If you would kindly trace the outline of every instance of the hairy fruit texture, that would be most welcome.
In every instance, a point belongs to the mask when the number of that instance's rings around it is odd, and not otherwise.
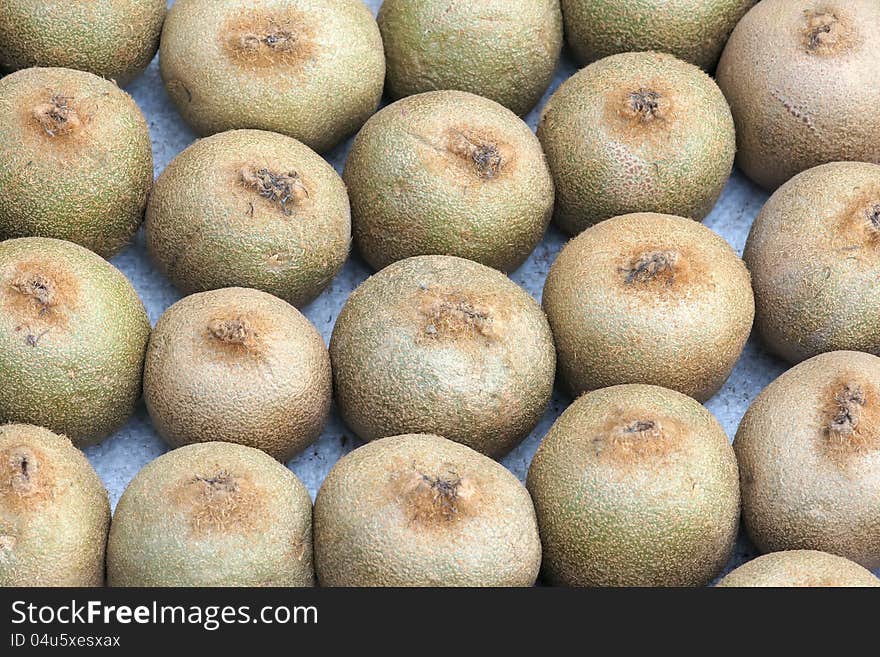
[[[823,552],[810,550],[789,550],[766,554],[746,563],[725,576],[716,586],[725,587],[880,587],[880,580],[868,570],[845,558]]]

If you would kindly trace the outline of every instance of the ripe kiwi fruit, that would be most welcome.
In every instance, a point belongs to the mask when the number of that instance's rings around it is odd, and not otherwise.
[[[146,212],[146,241],[149,254],[157,266],[184,294],[234,286],[258,288],[300,307],[317,297],[342,267],[348,255],[351,236],[350,206],[344,183],[332,167],[311,149],[284,135],[254,130],[236,130],[202,139],[183,151],[160,175]]]
[[[823,352],[838,350],[858,350],[880,355],[880,290],[877,285],[880,272],[880,164],[840,162],[815,167],[796,176],[777,190],[766,204],[753,224],[744,253],[744,259],[752,274],[757,310],[756,327],[771,350],[788,361],[797,362]]]
[[[527,485],[535,504],[544,552],[544,574],[551,583],[572,586],[695,586],[707,584],[729,560],[737,534],[740,506],[736,458],[719,422],[698,401],[674,391],[650,385],[619,385],[583,395],[561,415],[542,442],[529,469]]]
[[[880,579],[861,566],[843,557],[813,550],[790,550],[763,555],[737,568],[722,579],[716,586],[720,587],[880,587]]]
[[[714,70],[725,43],[738,21],[757,0],[602,0],[561,0],[567,40],[577,59],[585,64],[613,54],[640,51],[657,51],[670,53],[709,72]]]
[[[737,165],[755,182],[771,191],[800,172],[824,163],[848,160],[880,163],[880,114],[874,110],[880,105],[880,51],[876,48],[877,27],[880,23],[880,4],[875,0],[764,0],[751,9],[733,31],[718,65],[717,80],[729,102],[735,119],[738,145]]]
[[[708,228],[692,220],[666,215],[643,213],[616,217],[594,225],[566,245],[552,266],[544,287],[543,304],[555,338],[560,376],[573,397],[590,390],[626,383],[663,385],[703,401],[715,394],[728,378],[750,334],[754,315],[754,300],[747,268],[726,241]]]
[[[555,188],[540,145],[530,128],[513,113],[493,101],[466,92],[440,91],[410,96],[391,105],[372,117],[358,134],[345,167],[344,176],[351,198],[355,240],[365,259],[377,270],[395,261],[418,255],[456,255],[508,272],[520,266],[540,242],[552,216]]]
[[[559,59],[563,40],[562,16],[558,0],[483,0],[477,3],[454,0],[384,0],[379,12],[378,23],[383,38],[387,63],[387,85],[391,95],[397,98],[434,90],[454,89],[474,93],[492,99],[522,116],[534,107],[551,82]]]
[[[110,507],[107,492],[97,474],[83,454],[69,440],[46,429],[28,425],[0,425],[0,587],[77,586],[103,586],[105,547],[110,520]]]
[[[172,305],[161,317],[150,338],[144,372],[144,398],[156,431],[173,447],[212,440],[237,443],[264,450],[277,459],[286,461],[312,443],[319,435],[329,413],[332,391],[330,358],[322,338],[313,325],[291,305],[264,292],[251,289],[231,288],[192,295]]]
[[[135,476],[118,502],[111,526],[107,550],[107,570],[109,586],[131,586],[199,587],[212,586],[253,587],[257,586],[302,587],[314,585],[312,545],[312,504],[307,489],[292,472],[260,450],[236,444],[213,442],[189,445],[170,452],[149,463]]]
[[[65,434],[79,447],[100,441],[121,426],[131,416],[140,397],[144,356],[150,332],[148,315],[133,286],[120,271],[92,252],[73,243],[46,238],[25,238],[0,241],[0,416],[0,421],[34,424]]]
[[[144,71],[156,53],[166,10],[167,0],[105,0],[101,2],[71,2],[23,0],[0,0],[0,70],[15,70],[39,66],[61,67],[86,71],[114,81],[122,87]]]
[[[325,151],[359,128],[377,108],[383,90],[385,63],[381,35],[371,12],[361,0],[269,0],[256,4],[251,0],[177,0],[168,12],[160,47],[160,71],[169,95],[186,122],[202,136],[237,128],[256,128],[287,134],[320,151]]]
[[[702,220],[713,208],[731,173],[735,152],[734,123],[727,103],[714,81],[700,69],[665,53],[642,52],[614,55],[591,64],[571,77],[556,91],[544,108],[537,132],[556,183],[557,197],[555,220],[563,230],[573,235],[600,221],[626,213],[652,211]]]
[[[551,398],[556,360],[550,328],[538,303],[500,272],[467,260],[451,256],[421,256],[398,261],[367,280],[352,293],[338,317],[330,343],[337,407],[349,427],[365,441],[411,432],[432,432],[498,458],[520,443],[540,420]]]
[[[787,371],[760,393],[744,416],[733,444],[740,464],[744,524],[755,545],[763,552],[797,549],[820,550],[844,556],[873,570],[880,567],[880,357],[859,352],[838,351],[816,356]]]
[[[357,449],[337,462],[319,489],[315,507],[315,564],[321,586],[533,586],[541,564],[541,546],[532,502],[524,486],[501,465],[467,447],[437,436],[420,434],[386,437]]]
[[[87,72],[56,68],[34,68],[17,72],[0,80],[0,205],[0,239],[36,236],[70,240],[86,247],[109,259],[129,243],[142,221],[148,194],[153,182],[153,162],[149,131],[145,118],[131,97],[112,83]]]

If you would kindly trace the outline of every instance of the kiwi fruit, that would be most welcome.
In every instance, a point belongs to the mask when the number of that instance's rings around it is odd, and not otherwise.
[[[730,558],[737,534],[740,503],[736,458],[720,423],[700,403],[678,392],[654,386],[633,384],[608,387],[582,396],[561,415],[542,442],[528,471],[527,486],[534,500],[543,548],[545,577],[551,584],[571,586],[696,586],[708,584]]]
[[[864,351],[880,355],[880,290],[877,286],[880,269],[877,256],[880,251],[880,165],[854,162],[839,162],[819,166],[797,175],[777,190],[765,205],[753,224],[744,253],[744,259],[752,274],[757,310],[756,327],[771,351],[792,362],[798,362],[823,352],[838,350]]]
[[[12,422],[38,425],[66,435],[79,447],[98,442],[118,429],[131,416],[140,397],[144,357],[151,328],[145,308],[131,284],[120,271],[95,254],[73,243],[38,237],[0,241],[0,414],[0,423]]]
[[[837,161],[862,161],[880,163],[880,115],[874,110],[880,103],[880,52],[876,47],[877,27],[880,23],[880,4],[875,0],[763,0],[747,13],[732,33],[717,68],[717,80],[730,105],[735,120],[738,146],[737,164],[749,178],[771,191],[798,173],[821,164]]]
[[[370,586],[467,586],[472,587],[533,586],[541,564],[541,546],[532,502],[524,486],[505,467],[463,445],[432,435],[417,434],[387,437],[356,449],[336,463],[319,490],[315,506],[315,565],[321,586],[365,587]]]
[[[264,131],[238,129],[197,141],[175,158],[158,178],[146,211],[146,249],[155,264],[184,294],[237,286],[261,289],[300,307],[317,297],[340,270],[348,256],[351,233],[350,205],[344,183],[334,169],[311,149],[292,138]]]
[[[572,76],[555,92],[544,108],[537,131],[556,184],[557,199],[554,221],[572,236],[603,220],[622,214],[650,211],[702,220],[712,209],[730,176],[735,156],[734,122],[724,96],[711,78],[695,66],[667,54],[644,52],[614,55],[595,62]]]
[[[344,176],[351,198],[355,241],[364,258],[377,270],[404,258],[421,255],[456,255],[508,272],[520,266],[540,242],[552,216],[555,188],[539,142],[527,125],[507,109],[490,100],[461,91],[439,91],[410,96],[387,107],[372,117],[358,134],[345,166]]]
[[[56,68],[35,68],[19,71],[0,80],[0,206],[0,239],[37,236],[69,240],[86,247],[106,258],[113,256],[129,243],[142,222],[148,194],[153,182],[153,163],[150,136],[145,118],[131,97],[112,83],[87,72]]]
[[[166,12],[166,0],[107,0],[100,2],[50,2],[30,0],[0,0],[0,70],[10,71],[32,67],[60,67],[90,72],[124,86],[144,71],[157,52],[162,27]]]
[[[709,72],[714,70],[728,37],[740,19],[758,0],[602,0],[561,0],[567,41],[577,59],[585,64],[618,53],[642,51],[657,51],[670,53]]]
[[[170,452],[149,463],[133,479],[118,502],[111,526],[107,550],[108,585],[118,587],[268,587],[305,587],[314,585],[312,542],[312,504],[307,489],[292,472],[260,450],[236,444],[213,442],[188,445]]]
[[[470,92],[492,99],[522,116],[534,107],[551,83],[559,59],[563,40],[562,16],[558,0],[484,0],[477,3],[454,0],[384,0],[379,12],[378,23],[384,42],[387,65],[387,86],[392,96],[398,98],[429,91],[452,89]]]
[[[844,556],[873,570],[880,567],[880,357],[859,352],[838,351],[816,356],[785,372],[758,395],[744,416],[733,444],[740,464],[744,525],[755,545],[763,552],[799,549],[819,550]]]
[[[234,442],[263,450],[278,459],[287,461],[317,439],[329,413],[332,391],[330,358],[322,338],[315,327],[293,306],[264,292],[251,289],[231,288],[191,295],[171,306],[161,317],[150,338],[144,372],[144,399],[155,429],[173,447],[208,441]]]
[[[97,474],[83,454],[65,437],[39,427],[17,424],[0,425],[0,587],[28,587],[61,586],[91,587],[103,585],[105,548],[110,519],[110,507],[107,492]]]
[[[348,299],[338,317],[330,342],[336,404],[344,421],[364,441],[410,432],[435,433],[496,458],[504,455],[524,439],[540,420],[552,396],[556,360],[551,330],[539,305],[522,289],[499,272],[474,262],[451,256],[419,256],[396,262],[361,284]]]
[[[185,121],[202,136],[237,128],[263,129],[288,135],[321,152],[329,149],[357,129],[373,114],[382,96],[385,73],[385,62],[381,35],[371,10],[360,0],[268,0],[258,3],[248,0],[177,0],[168,12],[160,47],[160,71],[169,95]]]
[[[880,587],[880,579],[861,566],[843,557],[822,552],[809,550],[790,550],[763,555],[737,568],[722,579],[716,586],[721,587]]]
[[[641,212],[612,218],[587,229],[564,247],[549,271],[542,301],[555,338],[560,377],[574,397],[590,390],[626,383],[663,385],[703,401],[715,394],[728,378],[750,334],[755,308],[748,270],[727,242],[708,228],[687,218]]]

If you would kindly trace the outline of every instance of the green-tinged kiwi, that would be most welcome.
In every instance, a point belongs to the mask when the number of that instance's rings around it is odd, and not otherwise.
[[[652,211],[702,220],[711,210],[723,190],[732,169],[735,152],[734,123],[723,94],[711,78],[695,66],[663,53],[644,52],[613,55],[588,66],[563,83],[546,105],[537,131],[556,183],[557,197],[555,220],[562,229],[573,235],[600,221],[626,213]]]
[[[736,540],[740,506],[736,459],[722,427],[706,409],[691,398],[674,391],[648,385],[620,385],[583,395],[561,415],[541,444],[530,467],[527,484],[535,504],[544,552],[543,572],[552,584],[573,586],[695,586],[708,584],[727,562]]]
[[[0,415],[0,422],[17,422],[43,426],[68,436],[78,447],[98,442],[120,427],[133,412],[140,395],[144,356],[151,328],[145,309],[132,285],[120,271],[95,254],[73,243],[45,238],[23,238],[0,242]]]
[[[729,376],[751,332],[755,305],[747,268],[726,241],[706,227],[688,219],[666,215],[643,213],[620,216],[593,226],[568,243],[550,269],[542,300],[556,343],[560,376],[572,395],[617,384],[638,383],[661,385],[704,401],[717,392]]]
[[[189,445],[163,455],[141,469],[120,498],[112,521],[107,550],[107,572],[109,586],[225,587],[304,587],[314,585],[312,542],[312,504],[307,489],[292,472],[260,450],[228,443],[214,442]]]
[[[83,454],[67,438],[35,426],[11,424],[0,426],[0,587],[76,586],[81,587],[103,586],[105,547],[110,520],[110,508],[107,494],[97,474]]]
[[[371,118],[357,136],[345,167],[344,178],[351,196],[355,242],[366,260],[377,270],[397,260],[420,255],[456,255],[505,271],[512,271],[521,265],[541,240],[552,216],[555,189],[540,144],[527,125],[510,111],[490,100],[461,91],[438,91],[411,96],[390,105]]]
[[[227,132],[198,141],[175,158],[158,179],[146,212],[146,247],[155,264],[184,294],[234,286],[258,288],[300,307],[317,297],[342,267],[348,255],[351,236],[350,206],[344,183],[332,167],[312,150],[292,138],[264,131],[242,130]]]
[[[544,413],[552,393],[556,357],[549,325],[539,305],[529,295],[501,273],[477,263],[451,256],[421,256],[398,261],[367,280],[349,297],[335,324],[330,347],[337,403],[343,419],[364,441],[411,432],[433,432],[494,457],[504,455],[528,435]]]
[[[114,81],[123,87],[144,70],[156,54],[166,10],[166,0],[104,0],[100,1],[64,0],[0,0],[0,70],[15,70],[38,66],[61,67],[86,71]]]
[[[844,556],[872,569],[880,568],[880,358],[866,353],[841,351],[819,355],[796,366],[771,383],[754,401],[742,421],[733,444],[740,464],[744,525],[756,546],[763,552],[798,549],[820,550]]]
[[[532,502],[524,486],[506,468],[469,448],[437,436],[423,434],[388,437],[363,446],[340,460],[332,469],[318,492],[315,509],[315,564],[321,586],[532,586],[536,580],[541,562],[541,546]]]
[[[812,550],[790,550],[763,555],[737,568],[722,579],[716,586],[721,587],[880,587],[880,579],[858,564],[839,556]]]
[[[771,191],[799,172],[824,163],[848,160],[880,163],[880,114],[874,110],[880,105],[880,52],[876,45],[880,13],[878,0],[764,0],[751,9],[733,31],[718,65],[717,80],[731,107],[736,124],[738,166],[754,181]]]
[[[171,306],[158,322],[150,338],[144,373],[144,398],[156,431],[173,447],[199,442],[220,441],[242,444],[260,449],[285,462],[313,442],[319,436],[330,409],[332,386],[329,354],[320,334],[306,318],[289,304],[264,292],[250,289],[232,288],[191,295]]]
[[[387,62],[387,84],[392,96],[397,98],[434,90],[454,89],[474,93],[491,99],[522,115],[534,107],[551,82],[560,54],[563,38],[562,16],[558,0],[484,0],[477,2],[454,0],[384,0],[377,20],[383,37]]]
[[[837,350],[856,350],[880,354],[880,260],[880,164],[840,162],[820,166],[800,174],[778,189],[766,204],[752,226],[743,257],[752,274],[756,304],[756,327],[771,350],[789,361],[798,362],[819,353]]]
[[[148,194],[153,182],[153,164],[150,137],[146,120],[132,98],[112,83],[89,73],[60,68],[35,68],[19,71],[0,80],[0,206],[0,240],[16,237],[40,236],[74,241],[109,259],[127,245],[142,222]]]
[[[267,0],[257,3],[252,0],[177,0],[168,12],[160,47],[160,71],[169,94],[185,121],[203,136],[235,128],[257,128],[290,135],[316,150],[325,151],[359,128],[377,107],[383,91],[385,64],[381,35],[372,13],[361,0]]]

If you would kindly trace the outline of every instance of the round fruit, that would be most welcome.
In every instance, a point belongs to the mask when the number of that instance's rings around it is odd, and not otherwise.
[[[477,3],[452,0],[384,0],[377,19],[384,42],[387,61],[387,82],[391,95],[397,98],[434,90],[454,89],[474,93],[491,99],[522,115],[534,107],[552,81],[561,50],[563,38],[562,16],[558,0],[483,0]]]
[[[364,282],[349,298],[336,321],[330,347],[337,403],[343,419],[364,441],[411,432],[434,432],[496,458],[506,453],[526,437],[544,413],[552,393],[555,368],[555,353],[549,325],[539,305],[523,290],[499,272],[470,261],[450,256],[421,256],[397,262]]]
[[[768,189],[774,189],[798,173],[829,161],[854,160],[880,163],[880,115],[874,110],[880,103],[880,51],[875,47],[876,27],[880,22],[880,4],[875,0],[762,0],[745,16],[733,32],[717,67],[717,81],[729,102],[735,119],[738,145],[737,164],[752,180]]]
[[[565,82],[545,106],[538,130],[557,187],[556,223],[571,235],[605,219],[626,213],[649,211],[672,214],[701,220],[711,211],[731,173],[735,152],[734,124],[724,96],[709,76],[698,68],[666,54],[647,52],[615,55],[591,64]]]
[[[332,391],[332,380],[329,355],[320,334],[306,318],[289,304],[264,292],[250,289],[230,288],[188,296],[170,307],[160,319],[150,339],[144,373],[144,396],[149,414],[159,434],[173,447],[199,442],[218,441],[242,444],[263,450],[278,459],[287,461],[317,439],[329,413]]]
[[[317,297],[341,269],[348,255],[351,236],[350,208],[344,183],[334,169],[316,153],[292,138],[264,131],[240,130],[217,135],[196,142],[180,154],[160,175],[146,211],[146,244],[154,263],[184,294],[234,286],[259,288],[300,307]]]
[[[533,586],[541,564],[541,547],[532,501],[523,485],[501,465],[467,447],[434,435],[391,436],[361,447],[338,461],[319,490],[315,508],[315,565],[321,585],[354,587],[373,586]]]
[[[738,21],[757,0],[602,0],[562,0],[567,41],[580,61],[585,63],[618,53],[652,50],[666,52],[711,72],[715,67],[725,43]]]
[[[790,369],[768,386],[755,400],[742,420],[733,445],[740,463],[744,524],[755,545],[763,552],[797,549],[819,550],[844,556],[872,569],[880,568],[880,358],[869,354],[842,351],[819,355]]]
[[[133,99],[114,84],[89,73],[64,69],[25,69],[0,80],[0,214],[0,239],[37,236],[71,240],[109,259],[128,244],[140,225],[153,179],[153,164],[150,137],[146,121]]]
[[[741,566],[722,579],[716,586],[723,587],[880,587],[880,580],[863,567],[845,558],[821,552],[808,550],[792,550],[763,555]]]
[[[97,474],[83,454],[67,438],[38,427],[12,424],[0,426],[0,586],[40,587],[51,586],[102,586],[104,582],[104,565],[105,547],[110,518],[108,495]]]
[[[552,583],[571,586],[695,586],[707,584],[727,562],[736,539],[740,508],[736,460],[725,433],[715,418],[701,404],[679,393],[655,386],[622,384],[583,395],[560,416],[540,446],[529,469],[527,485],[535,504],[544,552],[544,572]]]
[[[492,101],[465,92],[443,91],[408,97],[389,106],[371,118],[357,136],[343,174],[351,196],[355,238],[362,255],[376,270],[410,256],[437,254],[467,258],[504,271],[512,271],[521,265],[541,240],[553,213],[554,187],[540,144],[527,125],[511,112]]]
[[[114,81],[122,87],[142,73],[156,53],[166,12],[166,0],[116,0],[100,2],[63,2],[56,0],[0,0],[0,69],[15,70],[38,66],[49,66],[83,70]]]
[[[312,545],[312,504],[306,488],[292,472],[261,451],[240,445],[217,442],[191,445],[169,452],[145,466],[134,478],[118,502],[110,531],[107,556],[108,583],[112,586],[204,587],[209,586],[255,587],[260,586],[289,587],[313,586],[314,580]]]
[[[377,108],[383,90],[385,66],[381,35],[371,12],[361,0],[269,0],[256,4],[251,0],[177,0],[168,13],[160,48],[160,70],[169,95],[186,122],[203,136],[236,128],[256,128],[287,134],[320,151],[325,151],[359,128]]]
[[[848,349],[880,354],[880,289],[877,285],[880,269],[877,255],[880,251],[880,166],[866,163],[842,162],[828,164],[803,172],[784,185],[770,198],[753,224],[743,257],[752,274],[757,308],[757,327],[770,349],[787,360],[797,362],[823,352]]]
[[[754,300],[747,268],[725,240],[701,224],[680,217],[643,213],[615,217],[590,228],[566,245],[551,268],[545,284],[543,303],[555,338],[560,376],[574,397],[587,391],[623,383],[641,383],[662,385],[704,401],[717,392],[729,376],[749,336],[754,316]]]
[[[146,311],[132,285],[121,272],[94,253],[69,242],[44,238],[23,238],[0,242],[0,418],[0,422],[21,422],[46,427],[69,436],[78,447],[94,443],[110,435],[128,419],[140,397],[144,356],[151,328]]]

